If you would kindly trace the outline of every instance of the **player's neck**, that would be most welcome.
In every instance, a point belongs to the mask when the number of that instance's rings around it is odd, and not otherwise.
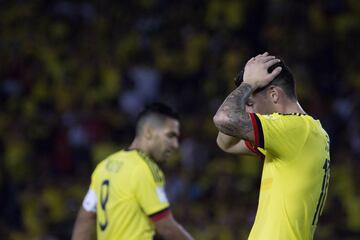
[[[147,144],[144,143],[141,138],[136,137],[133,141],[129,147],[129,150],[138,150],[146,154],[147,155],[149,155],[150,152],[148,148]]]
[[[286,102],[287,103],[282,105],[280,111],[278,112],[286,114],[294,113],[297,113],[306,114],[306,113],[301,106],[297,100],[293,101],[294,100],[289,100]]]

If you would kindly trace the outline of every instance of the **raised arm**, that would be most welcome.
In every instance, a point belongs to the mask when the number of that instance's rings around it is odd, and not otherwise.
[[[247,83],[243,83],[230,93],[218,110],[213,119],[215,125],[219,131],[225,134],[236,138],[243,139],[248,139],[253,141],[253,129],[251,121],[249,114],[245,109],[247,100],[251,95],[253,90],[251,86]]]
[[[250,116],[246,109],[246,104],[249,98],[255,89],[265,86],[269,83],[281,72],[281,68],[274,69],[270,74],[267,69],[274,64],[280,61],[273,56],[269,56],[268,53],[265,53],[250,59],[245,66],[244,70],[243,83],[230,93],[218,110],[213,119],[215,125],[219,130],[221,132],[225,134],[236,138],[248,140],[254,142],[253,128]]]

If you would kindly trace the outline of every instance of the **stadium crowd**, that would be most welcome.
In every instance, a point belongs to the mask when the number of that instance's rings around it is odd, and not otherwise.
[[[164,165],[168,187],[167,192],[177,217],[197,239],[221,240],[246,239],[256,212],[261,168],[261,160],[228,155],[220,151],[215,142],[217,131],[212,122],[212,117],[223,99],[234,87],[233,78],[249,58],[265,50],[282,57],[296,75],[298,95],[306,111],[321,120],[331,139],[331,179],[327,201],[316,232],[316,239],[359,239],[360,231],[360,181],[360,117],[359,105],[360,101],[360,2],[351,0],[288,1],[284,0],[257,1],[251,0],[170,1],[158,0],[124,1],[0,1],[0,100],[0,207],[0,239],[69,239],[77,211],[89,184],[90,175],[95,165],[110,153],[125,147],[134,134],[134,118],[146,103],[153,101],[163,101],[177,108],[182,116],[182,141],[179,155]]]

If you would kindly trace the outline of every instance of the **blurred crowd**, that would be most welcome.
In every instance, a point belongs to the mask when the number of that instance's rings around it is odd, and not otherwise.
[[[331,137],[331,178],[327,201],[316,232],[316,239],[360,239],[360,173],[360,110],[360,1],[344,0],[289,1],[285,0],[197,0],[170,1],[160,0],[119,1],[0,1],[0,207],[0,239],[69,239],[76,214],[89,185],[91,173],[97,163],[113,152],[128,146],[134,135],[134,118],[147,102],[162,101],[178,109],[182,117],[181,147],[179,153],[163,166],[167,179],[167,191],[175,216],[198,239],[221,240],[245,239],[251,227],[256,211],[262,163],[259,159],[226,154],[219,150],[215,142],[217,131],[212,122],[212,117],[226,95],[234,88],[233,78],[250,57],[266,51],[281,57],[292,70],[297,81],[298,96],[305,110],[320,120]]]

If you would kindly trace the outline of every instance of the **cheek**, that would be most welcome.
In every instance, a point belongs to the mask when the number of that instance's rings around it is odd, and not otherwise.
[[[259,103],[259,104],[254,105],[254,110],[256,110],[256,112],[262,112],[264,109],[264,104],[263,103]]]
[[[268,112],[268,102],[266,98],[264,97],[259,96],[256,100],[256,104],[253,105],[253,109],[254,111],[259,113],[263,113],[263,114]]]
[[[258,103],[253,105],[253,112],[263,114],[267,111],[265,111],[266,109],[266,104],[259,102]]]
[[[153,139],[152,144],[156,150],[156,147],[158,149],[162,146],[161,141],[161,140],[160,136],[157,136]]]
[[[163,149],[166,144],[166,142],[163,136],[158,136],[155,142],[155,147],[156,145],[158,149]]]

